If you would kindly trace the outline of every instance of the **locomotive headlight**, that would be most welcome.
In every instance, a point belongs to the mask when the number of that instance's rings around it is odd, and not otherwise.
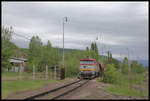
[[[95,74],[94,70],[93,72],[92,70],[92,74]]]
[[[86,68],[88,66],[83,66],[83,68]]]

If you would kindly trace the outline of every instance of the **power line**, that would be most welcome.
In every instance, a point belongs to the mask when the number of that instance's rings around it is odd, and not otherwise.
[[[15,35],[23,38],[28,40],[32,40],[22,35],[16,33],[12,33]]]

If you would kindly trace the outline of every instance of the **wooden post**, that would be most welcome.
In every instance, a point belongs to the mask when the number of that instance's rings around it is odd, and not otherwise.
[[[33,80],[35,80],[35,65],[33,63]]]
[[[56,66],[55,64],[54,71],[54,80],[56,80]]]
[[[46,80],[48,80],[48,66],[46,64]]]
[[[22,80],[22,62],[20,65],[20,80]]]

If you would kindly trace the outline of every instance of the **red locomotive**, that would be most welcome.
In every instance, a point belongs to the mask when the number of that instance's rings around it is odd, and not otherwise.
[[[88,78],[89,79],[100,76],[103,76],[104,68],[103,64],[102,64],[98,62],[94,59],[90,58],[86,59],[80,59],[80,67],[79,78]]]

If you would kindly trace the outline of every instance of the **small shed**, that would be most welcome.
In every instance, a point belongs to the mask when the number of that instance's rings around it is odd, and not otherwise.
[[[11,71],[13,71],[18,72],[22,65],[22,70],[24,73],[24,69],[26,65],[25,66],[25,62],[28,60],[24,58],[18,58],[14,57],[9,60],[12,65]]]

